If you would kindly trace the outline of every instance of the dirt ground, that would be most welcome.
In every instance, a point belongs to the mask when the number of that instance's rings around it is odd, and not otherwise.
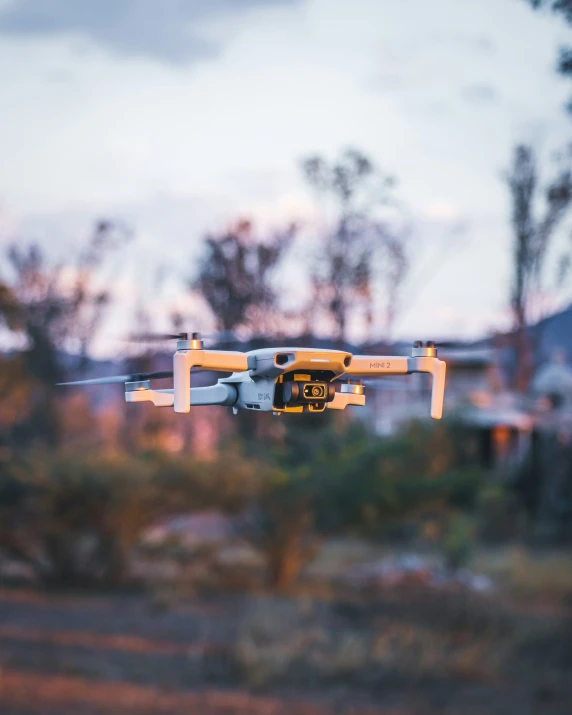
[[[203,715],[348,715],[401,714],[437,715],[517,712],[521,715],[568,715],[572,710],[572,632],[566,612],[518,614],[527,626],[515,642],[507,620],[482,615],[467,620],[466,608],[457,608],[452,600],[417,595],[407,606],[401,597],[364,606],[302,606],[303,618],[294,618],[291,603],[267,598],[259,603],[246,595],[189,599],[166,608],[143,595],[93,596],[44,595],[27,590],[0,590],[0,714],[5,715],[110,715],[199,713]],[[297,635],[298,650],[285,656],[279,675],[254,684],[251,678],[284,642],[293,643],[294,633],[320,632],[345,633],[341,648],[337,635],[325,649],[347,654],[344,660],[325,676],[313,644]],[[476,650],[470,662],[455,661],[456,669],[428,666],[412,656],[422,645],[414,630],[422,627],[433,644],[446,629],[450,647],[460,639],[490,644],[492,650]],[[376,661],[355,660],[363,643],[376,629],[388,635],[389,648],[405,648],[407,657],[389,651],[385,649]],[[501,666],[491,667],[496,637],[512,649]],[[390,631],[390,625],[403,622],[407,613],[407,630]],[[273,623],[270,627],[256,621],[259,612]],[[250,673],[243,656],[248,649]],[[354,644],[348,661],[347,642]]]

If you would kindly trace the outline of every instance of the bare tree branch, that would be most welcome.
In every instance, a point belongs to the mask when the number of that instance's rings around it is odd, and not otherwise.
[[[334,203],[335,217],[330,226],[320,238],[319,251],[315,258],[311,275],[312,287],[312,305],[310,309],[314,316],[320,308],[331,320],[335,339],[346,342],[349,321],[352,317],[361,313],[369,330],[372,326],[375,294],[374,287],[384,286],[387,297],[386,325],[388,329],[393,321],[398,304],[397,297],[408,267],[403,233],[379,218],[379,207],[397,206],[392,191],[394,179],[378,170],[365,155],[353,148],[343,153],[339,160],[331,164],[317,155],[303,161],[302,167],[306,180],[322,196]]]

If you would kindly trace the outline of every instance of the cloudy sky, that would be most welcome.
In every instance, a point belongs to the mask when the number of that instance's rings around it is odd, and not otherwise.
[[[135,247],[121,258],[120,292],[125,300],[151,291],[157,265],[183,273],[196,255],[203,231],[223,227],[237,215],[252,214],[267,228],[295,217],[310,225],[320,214],[298,171],[301,157],[317,152],[332,158],[347,145],[360,148],[399,180],[398,194],[416,220],[411,275],[396,332],[400,337],[470,335],[505,325],[510,240],[507,197],[501,178],[516,141],[533,141],[549,167],[554,151],[572,139],[572,119],[562,111],[572,87],[553,71],[558,47],[572,41],[572,33],[559,18],[532,12],[523,0],[196,0],[0,0],[0,233],[1,241],[39,239],[55,257],[71,251],[97,216],[119,216],[129,221],[138,232]]]

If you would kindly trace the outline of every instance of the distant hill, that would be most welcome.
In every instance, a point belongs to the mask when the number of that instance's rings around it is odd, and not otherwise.
[[[529,332],[532,336],[536,362],[541,363],[551,359],[554,354],[557,350],[563,350],[566,354],[568,362],[572,362],[572,304],[569,307],[542,320],[530,327]]]
[[[550,359],[556,350],[563,350],[567,355],[568,360],[572,362],[572,304],[563,310],[546,317],[528,328],[528,333],[532,340],[536,362],[544,362]],[[515,334],[513,331],[483,338],[475,341],[464,343],[465,347],[492,347],[510,343]]]
[[[563,310],[546,317],[529,327],[527,332],[530,337],[535,369],[550,361],[557,352],[564,352],[568,364],[572,364],[572,304]],[[465,349],[480,348],[494,348],[498,350],[500,363],[506,375],[510,378],[514,377],[516,366],[515,339],[515,332],[508,332],[484,338],[464,345]]]

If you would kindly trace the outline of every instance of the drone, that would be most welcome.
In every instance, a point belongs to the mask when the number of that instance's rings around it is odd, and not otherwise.
[[[435,419],[442,418],[446,371],[446,363],[437,357],[437,348],[434,342],[415,341],[410,356],[384,356],[354,355],[348,351],[296,347],[265,348],[244,352],[225,350],[205,349],[200,333],[182,333],[172,336],[161,336],[177,339],[172,371],[133,374],[59,383],[63,385],[76,386],[124,383],[126,403],[150,402],[157,407],[173,407],[176,413],[189,413],[191,406],[217,405],[230,406],[236,414],[239,409],[271,412],[276,415],[284,413],[320,413],[327,409],[342,410],[351,405],[364,407],[366,398],[363,378],[416,373],[427,373],[432,375],[430,415]],[[196,387],[191,386],[191,372],[198,370],[232,373],[219,379],[215,385]],[[168,389],[151,389],[151,379],[173,378],[173,387]]]

